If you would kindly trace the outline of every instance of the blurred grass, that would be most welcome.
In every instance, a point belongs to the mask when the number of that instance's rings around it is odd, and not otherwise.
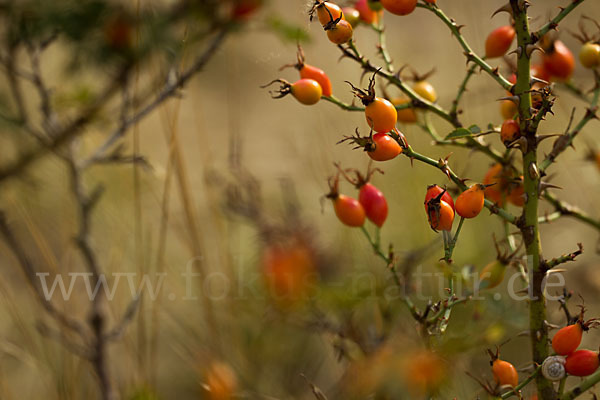
[[[88,177],[89,183],[104,182],[109,189],[93,217],[93,241],[107,272],[165,271],[168,275],[164,292],[175,294],[175,301],[164,296],[155,301],[146,301],[138,320],[110,350],[112,374],[125,398],[131,398],[147,386],[163,399],[202,398],[202,374],[215,349],[207,345],[208,331],[199,302],[183,300],[187,289],[180,275],[196,252],[190,240],[190,221],[197,225],[204,265],[210,271],[222,271],[233,279],[232,289],[244,288],[245,292],[212,303],[216,313],[220,356],[232,365],[248,398],[311,399],[308,387],[299,374],[304,373],[325,391],[333,388],[347,365],[336,361],[331,334],[317,334],[304,326],[306,313],[285,315],[272,307],[263,290],[259,272],[261,240],[255,230],[224,212],[223,184],[234,178],[229,160],[232,140],[239,151],[242,165],[259,179],[269,217],[279,221],[284,211],[280,182],[283,177],[292,181],[302,208],[302,218],[315,226],[317,245],[336,257],[337,273],[324,283],[319,303],[333,319],[347,317],[368,333],[381,322],[373,300],[355,299],[348,292],[354,271],[376,273],[378,288],[389,280],[383,265],[371,253],[359,231],[339,225],[328,203],[322,211],[319,199],[326,191],[326,177],[334,172],[334,160],[346,167],[366,168],[366,156],[335,142],[358,127],[366,127],[361,113],[345,113],[324,102],[312,107],[301,106],[289,97],[275,102],[258,86],[278,77],[295,80],[295,70],[277,71],[280,66],[295,60],[295,44],[281,41],[259,22],[252,22],[245,33],[231,38],[206,68],[185,91],[184,100],[173,100],[138,126],[139,153],[145,155],[154,169],[138,171],[139,199],[135,200],[133,168],[126,166],[94,167]],[[2,246],[3,273],[0,283],[0,398],[94,399],[96,389],[93,374],[87,365],[35,331],[36,321],[44,318],[8,252]],[[71,245],[76,219],[61,164],[49,157],[36,165],[31,181],[11,182],[0,196],[18,234],[25,239],[32,258],[42,271],[82,271],[81,261]],[[528,361],[528,340],[514,335],[526,328],[526,304],[488,300],[456,309],[444,344],[452,356],[454,374],[439,398],[475,398],[476,386],[462,371],[486,371],[487,362],[482,349],[512,338],[503,348],[503,355],[519,366]],[[396,67],[407,64],[422,72],[436,66],[436,74],[429,78],[439,92],[439,103],[448,107],[464,73],[464,56],[444,26],[420,8],[408,18],[387,18],[388,46]],[[422,197],[427,183],[447,184],[440,171],[401,158],[382,165],[386,173],[373,181],[387,195],[391,213],[382,234],[383,244],[392,241],[400,254],[435,239],[422,213]],[[592,317],[597,315],[599,281],[595,274],[598,233],[573,221],[562,220],[543,228],[544,256],[549,258],[574,249],[579,240],[588,251],[565,274],[569,288],[583,295]],[[352,97],[344,80],[359,82],[361,72],[348,60],[338,61],[337,52],[324,38],[317,23],[308,24],[305,1],[272,2],[263,14],[278,14],[306,29],[313,40],[304,46],[308,62],[326,70],[332,78],[334,93],[348,102]],[[564,188],[559,195],[598,217],[599,174],[595,167],[582,161],[582,154],[568,150],[552,170],[556,175],[552,182]],[[481,51],[486,33],[507,20],[504,16],[488,19],[501,2],[439,0],[439,6],[466,26],[462,32],[476,50]],[[454,257],[457,265],[472,264],[479,269],[494,257],[491,234],[502,230],[495,217],[484,215],[466,224]],[[481,73],[472,80],[463,104],[463,120],[483,125],[501,122],[496,99],[504,95]],[[431,147],[427,136],[415,126],[401,126],[412,146],[435,158],[451,154],[451,166],[463,176],[480,181],[488,165],[486,158],[457,149]],[[545,133],[563,132],[574,99],[562,92],[554,116],[542,125]],[[49,56],[47,78],[57,89],[57,98],[77,88],[77,82],[62,84],[59,59],[64,60],[63,48]],[[187,176],[189,209],[185,211],[175,166],[169,164],[171,137],[176,134],[181,162],[179,171]],[[398,302],[389,304],[393,326],[414,340],[412,321]],[[531,22],[536,27],[564,1],[532,1],[531,12],[542,17]],[[362,26],[356,31],[357,45],[370,57],[375,57],[374,35]],[[76,296],[61,307],[86,319],[84,287],[76,287]],[[131,300],[126,287],[120,286],[115,301],[109,302],[114,323]],[[573,30],[580,15],[599,15],[600,5],[589,0],[565,22]],[[582,150],[587,142],[599,144],[594,120],[583,133],[577,149]],[[88,150],[101,141],[106,132],[96,129],[80,145]],[[442,249],[437,249],[422,260],[425,271],[434,271]],[[11,134],[0,135],[2,156],[13,154]],[[598,333],[593,331],[584,337],[584,345],[596,349]],[[548,304],[553,323],[562,321],[556,303]],[[578,65],[574,79],[589,82],[590,74]],[[562,28],[560,37],[574,50],[577,43]],[[450,126],[436,120],[435,125],[440,133],[449,132]],[[549,151],[552,141],[546,141],[542,151]],[[133,134],[126,141],[133,148]],[[342,189],[353,194],[349,184]],[[143,228],[136,237],[135,226]]]

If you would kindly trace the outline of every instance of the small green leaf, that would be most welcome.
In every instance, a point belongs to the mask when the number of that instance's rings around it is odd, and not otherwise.
[[[451,134],[447,135],[445,139],[453,139],[472,136],[473,134],[474,133],[469,130],[464,128],[459,128],[449,133]]]
[[[482,133],[481,132],[481,128],[476,125],[471,125],[468,129],[471,133],[476,134]]]

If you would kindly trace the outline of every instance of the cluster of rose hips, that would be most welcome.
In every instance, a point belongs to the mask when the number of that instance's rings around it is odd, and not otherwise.
[[[544,362],[542,371],[545,377],[550,380],[559,380],[569,375],[581,377],[590,375],[596,371],[600,365],[600,361],[598,352],[583,349],[577,350],[582,340],[583,332],[599,324],[595,318],[584,322],[583,315],[583,306],[582,311],[575,321],[557,331],[552,340],[552,347],[556,354],[547,358]]]
[[[381,191],[372,184],[369,181],[374,172],[381,172],[380,170],[369,168],[365,176],[355,170],[343,170],[338,166],[339,170],[338,174],[329,180],[330,192],[325,196],[333,202],[334,210],[339,220],[346,225],[352,227],[362,227],[367,218],[378,227],[381,228],[387,218],[388,212],[388,206],[386,198]],[[352,184],[359,190],[358,199],[339,193],[339,181],[340,173]],[[356,175],[356,179],[351,178],[347,173],[354,172]]]
[[[449,193],[444,189],[437,185],[430,185],[427,189],[424,203],[427,215],[430,225],[433,230],[451,231],[455,213],[463,218],[474,218],[480,213],[484,206],[485,194],[486,186],[482,184],[474,184],[460,194],[457,198],[455,203]]]

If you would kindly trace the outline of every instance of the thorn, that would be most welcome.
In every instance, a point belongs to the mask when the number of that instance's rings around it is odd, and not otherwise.
[[[547,182],[540,182],[539,189],[540,187],[540,192],[541,192],[547,189],[560,189],[562,190],[563,188],[559,186],[551,184]]]
[[[517,56],[519,59],[522,55],[522,53],[523,51],[521,46],[518,46],[516,49],[506,54],[508,55],[513,54],[513,53],[518,55]]]
[[[531,162],[528,167],[528,171],[529,175],[532,180],[536,180],[540,177],[539,172],[539,171],[535,162]]]
[[[508,100],[512,101],[514,103],[518,106],[520,104],[520,100],[519,96],[513,95],[515,96],[510,96],[504,97],[497,99],[497,101]]]
[[[541,135],[537,136],[536,140],[538,144],[545,140],[546,139],[553,137],[556,137],[561,135],[559,134],[550,134],[548,135]]]
[[[511,143],[506,147],[511,148],[519,148],[523,153],[527,153],[528,149],[528,143],[526,138],[522,136],[522,137]]]
[[[510,14],[511,16],[513,15],[513,11],[511,6],[510,3],[508,3],[499,8],[495,11],[494,12],[491,17],[492,18],[496,15],[502,12],[506,12]]]
[[[528,58],[531,58],[532,53],[536,50],[540,51],[541,53],[545,53],[545,52],[542,47],[539,46],[534,44],[528,44],[530,45],[526,45],[526,53]]]

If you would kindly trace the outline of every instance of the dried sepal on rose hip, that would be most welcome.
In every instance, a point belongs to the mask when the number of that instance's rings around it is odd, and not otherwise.
[[[455,215],[454,208],[448,202],[443,199],[447,192],[445,189],[434,197],[428,198],[429,192],[429,188],[425,200],[425,207],[429,224],[432,230],[436,232],[439,230],[446,231],[451,231]]]
[[[454,211],[455,207],[454,200],[448,191],[444,188],[443,188],[436,184],[432,184],[427,187],[427,189],[424,203],[427,211],[427,203],[432,199],[436,197],[441,194],[442,194],[441,200],[447,202],[451,207]]]
[[[296,68],[299,72],[301,79],[311,79],[316,81],[322,87],[322,95],[329,97],[332,93],[332,85],[330,80],[326,73],[322,70],[305,62],[305,56],[302,48],[298,43],[297,60],[296,64],[287,64],[281,67],[280,71],[286,68],[291,67]]]
[[[386,133],[391,131],[394,129],[397,119],[397,112],[393,104],[387,99],[376,96],[375,89],[375,77],[378,71],[377,70],[369,80],[368,88],[364,90],[356,87],[351,82],[345,81],[350,85],[355,96],[359,98],[365,107],[365,117],[369,126],[376,132],[381,133]]]
[[[597,327],[600,323],[595,317],[586,321],[584,318],[585,308],[580,305],[581,311],[574,321],[569,321],[569,325],[562,328],[556,332],[552,339],[552,349],[559,355],[568,355],[576,351],[580,344],[582,339],[583,333],[591,328]]]
[[[347,136],[337,143],[348,142],[357,145],[353,148],[356,149],[363,148],[370,158],[375,161],[387,161],[395,158],[402,152],[402,148],[398,141],[393,137],[385,133],[377,133],[373,134],[373,130],[371,130],[369,136],[361,137],[357,128],[354,136]]]
[[[316,0],[309,12],[311,22],[316,13],[318,19],[322,26],[326,25],[330,22],[339,18],[343,18],[343,13],[341,8],[337,5],[331,2],[324,1],[320,0]]]
[[[330,192],[325,197],[332,200],[335,213],[339,220],[346,225],[352,227],[359,227],[363,226],[366,218],[365,210],[358,200],[346,195],[339,193],[339,173],[336,176],[329,179]]]
[[[520,247],[515,250],[512,253],[502,252],[494,236],[494,243],[497,255],[496,260],[489,263],[481,270],[477,284],[478,290],[490,289],[498,286],[503,281],[507,267],[514,263],[518,263],[519,261],[516,256],[520,249]]]
[[[321,99],[322,93],[322,89],[319,83],[312,79],[301,79],[292,84],[283,79],[277,79],[273,81],[261,87],[261,88],[265,88],[275,83],[280,83],[280,88],[275,91],[270,91],[271,96],[275,99],[282,98],[290,94],[302,104],[307,105],[312,105],[317,103]]]
[[[509,362],[499,359],[499,349],[497,348],[495,353],[488,349],[487,351],[491,358],[490,364],[492,368],[492,373],[495,381],[498,385],[503,386],[508,386],[513,388],[517,386],[519,381],[518,373],[514,365]]]

